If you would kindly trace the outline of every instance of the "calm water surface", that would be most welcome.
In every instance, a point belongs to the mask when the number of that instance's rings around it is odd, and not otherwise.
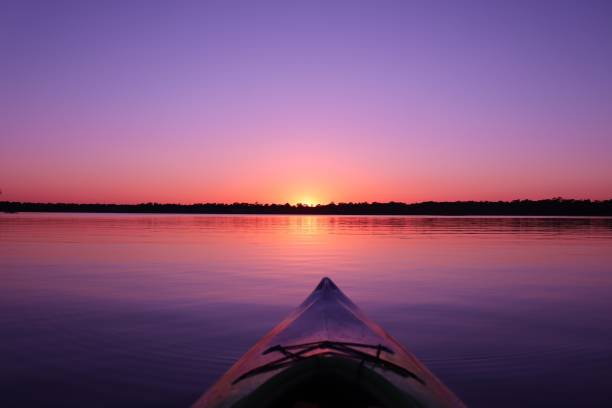
[[[67,214],[0,214],[0,373],[2,406],[188,406],[258,339],[303,300],[323,276],[330,276],[362,309],[408,347],[471,407],[610,406],[612,399],[612,218],[507,218],[280,216],[223,216]]]

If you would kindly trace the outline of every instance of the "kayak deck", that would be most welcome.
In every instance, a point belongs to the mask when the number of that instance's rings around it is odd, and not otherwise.
[[[324,278],[300,306],[252,347],[242,358],[237,361],[219,381],[195,403],[193,407],[309,407],[346,406],[381,407],[464,407],[461,401],[412,355],[378,325],[372,321],[328,278]]]

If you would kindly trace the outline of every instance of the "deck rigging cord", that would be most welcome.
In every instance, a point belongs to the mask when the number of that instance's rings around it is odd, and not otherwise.
[[[318,357],[337,356],[353,358],[361,360],[360,368],[366,361],[372,363],[377,366],[390,370],[404,377],[412,378],[424,385],[425,381],[412,372],[381,357],[381,353],[385,352],[389,354],[395,354],[392,350],[381,344],[374,345],[348,342],[340,342],[325,340],[325,341],[305,343],[287,346],[277,345],[270,347],[262,352],[262,356],[274,352],[279,352],[285,356],[245,372],[231,383],[235,384],[249,377],[282,368],[290,365],[296,362]],[[358,349],[372,349],[376,350],[376,355],[373,355]],[[311,352],[319,349],[329,350],[324,352],[312,355],[306,355]]]

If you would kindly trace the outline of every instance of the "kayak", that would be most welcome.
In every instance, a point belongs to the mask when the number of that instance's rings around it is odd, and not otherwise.
[[[306,300],[258,342],[225,373],[192,407],[199,408],[232,408],[263,407],[316,408],[335,407],[465,407],[465,405],[412,354],[377,324],[371,320],[328,278],[323,278]]]

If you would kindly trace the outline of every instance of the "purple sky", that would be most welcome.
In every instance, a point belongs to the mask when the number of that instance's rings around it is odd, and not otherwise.
[[[0,200],[107,202],[179,202],[224,201],[296,202],[545,198],[556,196],[603,199],[612,197],[612,1],[470,1],[272,2],[2,1],[0,11]]]

